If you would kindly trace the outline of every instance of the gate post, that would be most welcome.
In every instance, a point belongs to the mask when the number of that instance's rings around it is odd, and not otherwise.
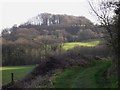
[[[11,83],[14,84],[14,75],[15,74],[11,73]]]

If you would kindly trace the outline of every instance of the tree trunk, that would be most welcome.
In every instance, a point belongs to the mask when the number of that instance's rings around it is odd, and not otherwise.
[[[118,45],[117,54],[117,58],[118,64],[117,62],[118,70],[118,88],[120,88],[120,12],[118,15],[118,23],[117,24],[118,34],[117,38],[118,36]]]

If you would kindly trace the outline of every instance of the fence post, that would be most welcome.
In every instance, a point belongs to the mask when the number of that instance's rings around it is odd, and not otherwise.
[[[11,75],[11,83],[14,84],[14,76],[12,72]]]

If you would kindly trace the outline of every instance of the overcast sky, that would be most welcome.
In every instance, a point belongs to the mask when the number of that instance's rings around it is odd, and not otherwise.
[[[0,28],[1,29],[8,27],[12,27],[14,24],[18,24],[18,25],[25,22],[29,19],[37,15],[37,14],[46,12],[56,14],[65,14],[79,16],[84,16],[91,20],[91,21],[96,22],[96,21],[93,15],[90,14],[90,8],[88,4],[87,0],[1,0],[0,6],[1,8],[0,13],[1,17]]]

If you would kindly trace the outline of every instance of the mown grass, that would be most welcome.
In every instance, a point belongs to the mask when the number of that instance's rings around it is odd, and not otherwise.
[[[109,77],[107,81],[106,82],[104,75],[103,77],[104,71],[106,71],[111,65],[111,61],[106,61],[107,60],[103,61],[97,61],[95,66],[87,68],[80,67],[76,67],[67,69],[65,69],[65,71],[58,75],[56,77],[54,81],[54,87],[57,88],[115,88],[116,86],[117,79],[114,75]]]
[[[71,49],[77,46],[81,46],[90,47],[98,46],[96,45],[100,44],[100,41],[97,40],[95,41],[82,42],[74,42],[64,43],[63,48],[64,49],[66,50]]]
[[[14,80],[16,81],[21,79],[30,72],[32,71],[35,66],[10,66],[6,67],[0,67],[0,71],[2,74],[1,73],[2,77],[2,83],[3,85],[8,83],[11,82],[11,73],[14,73]]]

